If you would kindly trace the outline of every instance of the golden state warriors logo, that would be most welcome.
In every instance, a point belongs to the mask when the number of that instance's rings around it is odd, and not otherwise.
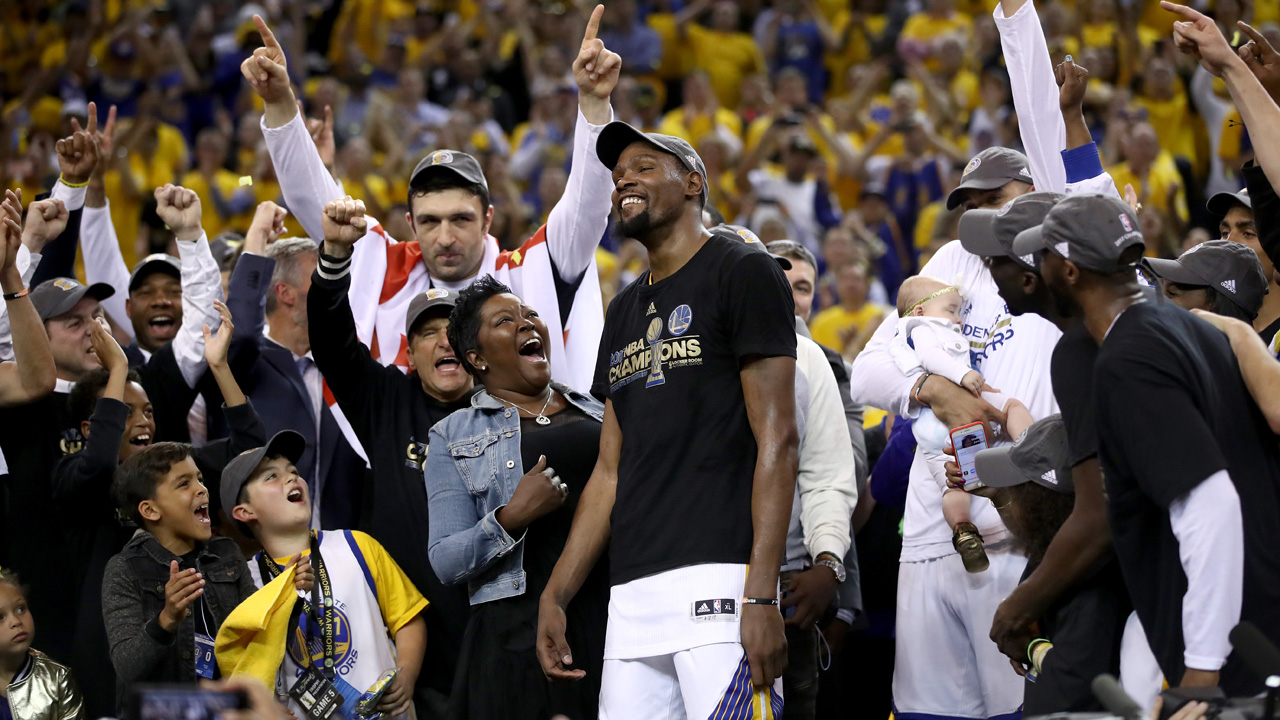
[[[977,169],[982,163],[981,157],[974,157],[968,164],[963,173],[962,177],[966,177]]]
[[[292,640],[287,645],[289,654],[295,663],[301,667],[312,666],[324,668],[324,642],[318,629],[314,627],[316,621],[304,612],[299,617],[298,625],[294,628]],[[338,673],[345,675],[350,669],[347,665],[349,661],[354,661],[352,649],[351,627],[343,610],[335,602],[334,611],[334,665]],[[301,648],[305,648],[310,660],[303,658]]]
[[[53,281],[54,286],[66,291],[72,290],[79,286],[76,281],[62,278]]]
[[[661,362],[661,352],[663,325],[662,319],[655,316],[649,324],[646,334],[646,340],[649,344],[651,349],[651,362],[649,376],[645,387],[652,387],[666,383],[662,369]]]
[[[452,153],[448,151],[437,151],[431,154],[431,165],[448,164],[452,162],[453,158]]]
[[[448,296],[448,291],[441,288],[433,288],[428,291],[426,296],[427,300],[433,300]]]
[[[678,337],[684,334],[690,327],[692,316],[692,312],[690,306],[686,304],[682,304],[674,309],[668,318],[667,327],[672,335]]]

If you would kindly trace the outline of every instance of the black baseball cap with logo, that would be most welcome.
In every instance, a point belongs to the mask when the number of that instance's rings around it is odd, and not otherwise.
[[[444,288],[432,288],[415,296],[410,302],[406,316],[405,335],[410,337],[415,326],[424,315],[434,309],[440,308],[444,310],[441,314],[447,317],[455,305],[458,297],[457,293]]]
[[[1038,269],[1038,258],[1037,254],[1017,255],[1013,250],[1014,240],[1018,233],[1041,224],[1053,206],[1066,197],[1061,193],[1043,191],[1029,193],[1019,196],[999,209],[976,209],[965,212],[959,220],[958,237],[964,249],[973,254],[985,257],[1009,257],[1025,268],[1033,271]]]
[[[128,291],[133,292],[146,278],[155,273],[163,272],[181,280],[181,263],[179,259],[165,253],[155,253],[145,257],[136,264],[129,278]]]
[[[1175,260],[1151,258],[1144,259],[1145,266],[1160,279],[1184,285],[1211,287],[1220,292],[1251,317],[1256,317],[1268,290],[1268,283],[1261,264],[1255,252],[1243,244],[1224,240],[1211,240],[1192,247]]]
[[[1030,172],[1026,156],[1018,151],[1002,147],[991,147],[981,152],[970,160],[963,173],[961,182],[947,197],[946,210],[953,210],[961,204],[967,190],[987,191],[997,189],[1015,180],[1030,185],[1034,182]]]
[[[114,295],[114,288],[104,282],[86,286],[71,278],[62,277],[45,280],[30,291],[30,299],[42,321],[48,320],[69,312],[86,296],[99,300],[104,300]]]
[[[442,174],[452,175],[468,183],[481,185],[488,193],[487,181],[477,160],[469,154],[454,150],[438,150],[429,154],[418,163],[411,174],[409,183],[411,187],[424,181],[433,175]]]
[[[241,490],[251,479],[259,464],[268,457],[281,456],[296,464],[306,450],[306,441],[302,435],[292,430],[282,430],[274,435],[263,447],[245,451],[230,461],[222,471],[219,485],[221,505],[229,520],[232,516],[232,510],[239,504],[238,500]]]
[[[1252,211],[1252,202],[1247,187],[1235,193],[1221,192],[1214,194],[1208,201],[1206,205],[1209,212],[1219,216],[1225,216],[1233,207],[1240,205]]]
[[[691,145],[683,139],[674,136],[657,133],[645,133],[624,122],[615,121],[608,124],[599,134],[596,145],[597,155],[601,162],[611,171],[615,168],[619,158],[626,148],[636,142],[645,142],[665,153],[675,156],[687,170],[699,173],[703,178],[702,200],[705,206],[708,191],[706,167],[700,157]]]
[[[1074,494],[1067,434],[1061,414],[1053,414],[1033,423],[1013,444],[979,451],[975,457],[975,470],[982,483],[989,487],[1004,488],[1031,482],[1061,494]]]
[[[1103,274],[1115,274],[1135,265],[1137,257],[1126,263],[1130,248],[1138,247],[1141,251],[1145,246],[1138,219],[1132,208],[1118,197],[1108,194],[1091,193],[1070,195],[1056,204],[1046,216],[1042,225],[1018,233],[1012,247],[1016,255],[1033,255],[1046,250],[1064,259],[1070,260],[1079,267]]]

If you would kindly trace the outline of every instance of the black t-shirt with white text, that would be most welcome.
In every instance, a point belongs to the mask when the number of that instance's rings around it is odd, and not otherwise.
[[[702,563],[748,563],[752,544],[751,495],[758,448],[748,420],[740,377],[741,364],[750,357],[796,356],[793,297],[780,266],[770,256],[751,248],[733,235],[713,235],[681,269],[650,286],[647,272],[618,294],[608,309],[592,391],[599,399],[611,401],[622,435],[616,496],[611,518],[611,572],[614,585],[664,571]]]
[[[1094,374],[1100,461],[1104,472],[1114,542],[1129,591],[1161,668],[1172,685],[1180,681],[1183,671],[1182,598],[1188,588],[1168,508],[1213,474],[1226,469],[1238,493],[1244,535],[1243,620],[1253,621],[1272,642],[1280,643],[1280,477],[1280,446],[1243,383],[1235,356],[1225,336],[1209,324],[1172,305],[1145,302],[1129,308],[1117,320],[1100,349]],[[1262,679],[1248,671],[1234,652],[1221,672],[1221,685],[1230,697],[1263,691]]]

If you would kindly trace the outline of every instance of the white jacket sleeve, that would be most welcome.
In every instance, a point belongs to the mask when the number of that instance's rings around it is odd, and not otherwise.
[[[133,339],[133,329],[126,310],[126,301],[128,297],[129,271],[124,261],[110,214],[109,200],[103,208],[85,207],[82,214],[80,244],[88,284],[106,283],[115,289],[113,296],[102,302],[103,307],[121,329]]]
[[[592,125],[579,110],[574,133],[571,169],[563,195],[549,213],[546,230],[548,251],[562,279],[573,282],[586,271],[606,230],[611,209],[613,185],[611,171],[603,165],[596,153],[596,140],[605,125]]]
[[[1060,153],[1066,147],[1066,131],[1059,104],[1059,92],[1049,51],[1033,0],[1029,1],[1011,17],[1005,17],[1002,6],[996,5],[994,17],[1000,36],[1005,62],[1009,72],[1014,107],[1017,114],[1020,133],[1036,189],[1042,191],[1065,192],[1066,176]]]
[[[947,351],[944,345],[949,340],[954,340],[943,335],[944,332],[959,338],[959,333],[952,333],[945,329],[932,324],[921,323],[911,331],[910,337],[922,368],[930,373],[940,375],[959,385],[964,376],[973,369],[968,364],[957,359]],[[967,345],[963,353],[968,356]]]
[[[7,310],[6,303],[0,303],[0,362],[15,360],[13,348],[10,320]],[[40,261],[40,254],[31,254],[27,247],[20,244],[18,250],[16,266],[19,270],[24,286],[30,290],[30,281]],[[7,471],[2,454],[0,454],[0,476]]]
[[[208,324],[211,330],[216,330],[221,318],[214,305],[214,300],[224,300],[220,270],[210,250],[206,235],[202,232],[198,240],[191,242],[177,242],[181,267],[181,280],[183,296],[183,321],[172,343],[176,361],[188,386],[193,388],[207,367],[204,351],[203,325]]]
[[[1243,594],[1244,546],[1240,500],[1227,471],[1223,470],[1212,475],[1170,506],[1170,522],[1179,546],[1179,557],[1189,585],[1182,601],[1182,619],[1184,643],[1184,662],[1187,668],[1209,671],[1220,671],[1232,649],[1227,635],[1240,619]]]
[[[68,187],[59,179],[56,183],[50,194],[52,198],[61,199],[69,212],[75,211],[84,207],[84,201],[87,189],[86,187],[72,188]]]
[[[798,346],[797,353],[798,361],[804,364],[803,372],[808,381],[808,409],[806,413],[805,431],[800,446],[797,482],[800,498],[800,516],[806,548],[812,558],[823,552],[831,552],[838,558],[844,559],[850,545],[851,517],[857,498],[853,450],[834,373],[821,350],[812,340],[797,336]]]

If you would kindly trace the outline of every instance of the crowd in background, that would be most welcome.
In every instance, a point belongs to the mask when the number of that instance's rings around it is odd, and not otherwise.
[[[214,481],[235,455],[266,443],[263,426],[305,422],[310,455],[290,458],[313,482],[314,529],[368,528],[381,522],[364,478],[394,405],[371,402],[355,417],[315,348],[313,281],[340,267],[316,250],[318,218],[300,219],[276,170],[281,150],[263,134],[278,130],[260,88],[250,88],[241,65],[265,44],[255,14],[272,28],[318,158],[344,194],[358,199],[388,241],[414,244],[411,181],[441,148],[474,155],[494,213],[489,230],[512,268],[572,192],[575,129],[583,126],[574,61],[593,5],[572,0],[268,0],[260,4],[218,0],[15,0],[0,7],[0,186],[20,192],[7,203],[25,247],[46,250],[28,286],[74,274],[81,284],[44,292],[35,307],[46,322],[88,297],[101,301],[120,351],[85,317],[84,349],[104,360],[54,396],[72,405],[28,415],[32,428],[0,430],[27,439],[55,424],[85,427],[62,435],[57,459],[5,455],[10,476],[88,449],[95,400],[117,390],[129,410],[119,461],[154,441],[193,441],[193,464]],[[967,205],[947,202],[985,149],[1027,150],[991,0],[607,0],[598,36],[623,64],[609,99],[614,119],[689,142],[705,165],[707,225],[729,223],[748,231],[813,274],[792,284],[809,335],[849,367],[901,304],[899,288],[959,233]],[[1087,71],[1082,114],[1105,171],[1132,208],[1149,259],[1173,259],[1203,242],[1229,237],[1257,250],[1267,294],[1249,320],[1270,344],[1280,321],[1280,288],[1254,228],[1235,230],[1209,199],[1242,191],[1255,149],[1226,83],[1172,40],[1176,17],[1152,1],[1051,0],[1036,8],[1053,67],[1072,62]],[[857,507],[850,572],[861,576],[860,605],[824,617],[823,679],[816,717],[885,717],[891,710],[895,612],[911,429],[895,408],[866,406],[858,489],[896,487]],[[41,619],[46,646],[72,648],[71,664],[87,667],[117,642],[100,623],[105,562],[130,540],[118,521],[75,499],[76,484],[32,494],[10,480],[0,506],[10,527],[0,538],[0,567],[76,560],[76,577],[45,583],[78,617]],[[405,286],[389,253],[382,296],[367,308],[339,304],[343,293],[322,285],[326,323],[355,314],[349,334],[373,348],[373,361],[409,370],[436,401],[450,394],[444,371],[430,376],[413,305],[398,352],[376,318]],[[614,231],[615,216],[593,253],[604,306],[649,267],[645,246]],[[1238,20],[1280,48],[1280,4],[1258,0],[1200,0],[1227,39],[1242,44]],[[52,514],[22,517],[32,500],[75,506],[74,553],[16,559],[19,531],[44,542],[64,542]],[[421,609],[416,589],[383,608],[386,633],[396,636]],[[302,386],[315,402],[313,413],[281,421],[273,392]],[[400,472],[421,478],[427,438],[388,453]],[[371,531],[390,551],[364,549],[423,585],[395,544]],[[79,677],[97,703],[115,691],[115,677],[85,678]],[[420,587],[430,604],[467,602]],[[418,387],[378,383],[387,398]],[[70,361],[49,330],[59,371]],[[231,318],[256,318],[232,339]],[[68,214],[68,187],[85,195]],[[231,530],[233,502],[218,529]],[[429,643],[424,678],[434,667]],[[238,537],[247,556],[255,541]]]

